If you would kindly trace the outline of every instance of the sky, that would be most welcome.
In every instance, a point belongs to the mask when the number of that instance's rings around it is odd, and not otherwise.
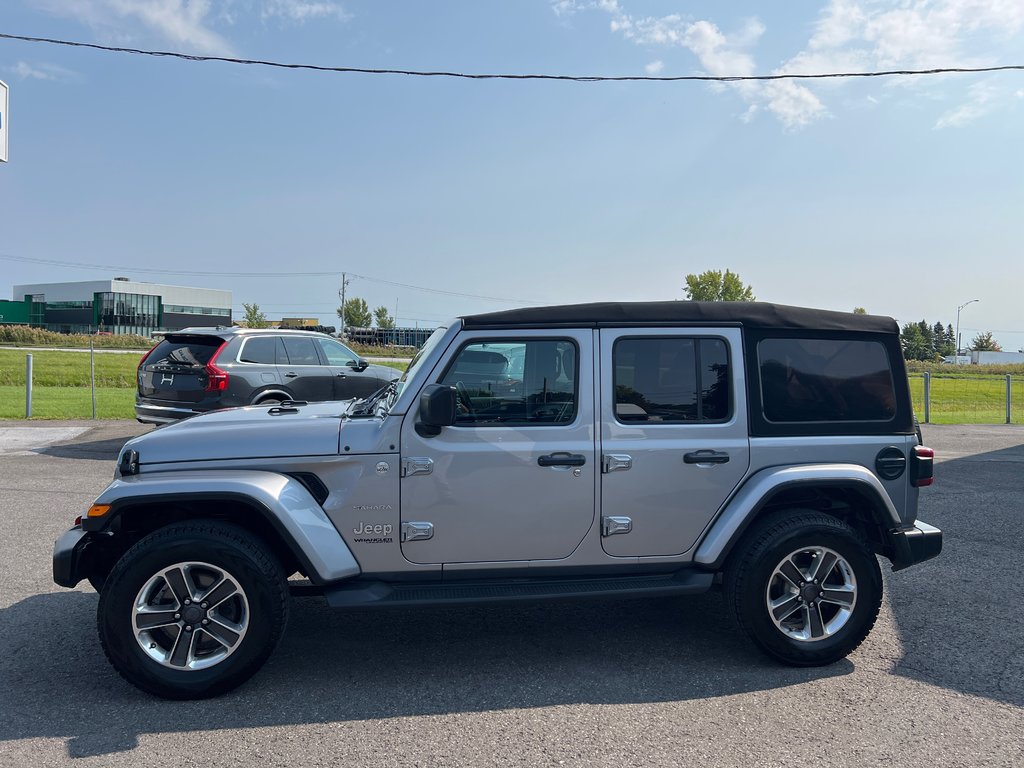
[[[342,271],[354,275],[347,293],[390,308],[402,325],[433,325],[453,316],[539,303],[682,299],[685,274],[727,268],[739,273],[760,300],[849,311],[859,306],[900,320],[956,323],[957,306],[978,298],[960,314],[963,340],[987,330],[1010,352],[1024,347],[1024,151],[1024,72],[831,81],[718,84],[675,82],[588,83],[446,79],[319,73],[146,57],[0,40],[0,78],[10,85],[10,163],[0,166],[0,255],[80,264],[65,268],[0,258],[0,297],[16,284],[125,276],[157,282],[231,289],[237,316],[243,302],[257,302],[269,317],[314,316],[334,325]],[[334,66],[577,75],[736,75],[1024,64],[1024,4],[1017,0],[839,0],[793,3],[560,0],[389,2],[381,0],[2,0],[0,32],[124,46]]]

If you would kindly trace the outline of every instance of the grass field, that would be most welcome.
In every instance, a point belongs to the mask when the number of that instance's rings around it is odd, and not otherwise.
[[[32,351],[33,361],[33,419],[91,419],[90,368],[88,352],[58,351]],[[142,353],[97,353],[95,357],[97,396],[97,417],[103,419],[134,419],[134,403],[137,367]],[[0,348],[0,419],[22,419],[25,414],[25,351]],[[407,363],[380,363],[404,372]]]
[[[90,418],[89,352],[53,351],[33,351],[34,380],[33,417],[41,419]],[[932,374],[930,422],[940,424],[969,423],[1003,423],[1005,419],[1006,377],[958,371],[956,375]],[[99,418],[134,418],[133,408],[136,370],[142,353],[96,353],[95,358],[97,390],[97,410]],[[25,380],[25,351],[0,348],[0,419],[24,418]],[[1024,423],[1024,375],[1011,378],[1011,419],[1013,423]],[[924,379],[921,373],[911,373],[909,379],[916,415],[924,421]],[[405,370],[406,363],[382,363],[398,370]]]

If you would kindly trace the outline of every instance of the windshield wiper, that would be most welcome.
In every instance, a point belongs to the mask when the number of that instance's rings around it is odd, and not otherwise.
[[[350,416],[359,415],[369,415],[373,413],[378,403],[385,398],[397,390],[399,379],[394,379],[387,385],[378,390],[354,407],[349,413]]]

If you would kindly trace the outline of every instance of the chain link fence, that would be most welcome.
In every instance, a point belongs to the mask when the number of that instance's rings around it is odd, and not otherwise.
[[[32,356],[31,417],[43,419],[135,418],[133,409],[136,383],[136,369],[143,352],[97,352],[92,355],[88,349],[80,351],[29,351],[0,349],[0,418],[25,418],[29,412],[29,393],[27,383],[27,356]]]
[[[933,424],[1010,423],[1024,423],[1024,376],[1000,375],[966,375],[923,373],[910,373],[908,377],[915,412],[920,421]]]

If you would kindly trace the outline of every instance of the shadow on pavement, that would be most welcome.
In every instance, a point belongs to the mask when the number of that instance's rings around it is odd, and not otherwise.
[[[935,486],[921,490],[920,519],[943,530],[944,544],[940,557],[888,578],[889,597],[905,651],[897,665],[896,674],[950,689],[1024,707],[1024,516],[1024,444],[954,459],[937,463]]]
[[[5,714],[0,720],[0,742],[39,737],[67,739],[72,758],[133,750],[141,734],[315,723],[587,703],[612,704],[700,699],[782,687],[852,673],[854,666],[848,660],[824,669],[790,669],[765,660],[728,621],[719,595],[690,598],[541,606],[337,612],[314,598],[295,599],[288,633],[267,666],[241,689],[212,701],[166,702],[144,694],[120,679],[104,658],[95,634],[96,595],[82,591],[33,596],[0,612],[0,645],[4,662],[0,672]]]
[[[109,438],[91,441],[82,441],[51,445],[34,450],[39,454],[61,458],[115,461],[125,443],[135,435],[127,435],[122,437]]]

